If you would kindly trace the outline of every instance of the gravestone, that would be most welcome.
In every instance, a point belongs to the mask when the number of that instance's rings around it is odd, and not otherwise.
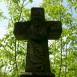
[[[23,73],[19,76],[22,77],[37,77],[35,76],[42,77],[55,77],[55,76],[52,72],[51,74],[50,67],[49,55],[48,46],[48,40],[53,39],[59,39],[60,35],[61,37],[62,30],[62,26],[60,25],[62,25],[60,21],[45,21],[44,10],[43,8],[32,8],[31,11],[31,17],[30,21],[20,22],[16,22],[14,28],[14,34],[16,39],[19,40],[28,40],[27,47],[26,62],[26,64],[25,73]]]

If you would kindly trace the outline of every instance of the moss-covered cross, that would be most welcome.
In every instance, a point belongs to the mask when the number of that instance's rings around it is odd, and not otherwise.
[[[44,9],[42,8],[35,8],[37,7],[31,9],[31,17],[30,21],[20,22],[16,22],[14,28],[14,34],[16,39],[19,40],[28,40],[27,47],[26,61],[26,65],[25,72],[27,72],[38,75],[38,74],[41,75],[41,74],[44,75],[49,75],[51,74],[50,67],[49,55],[48,46],[48,40],[52,39],[56,40],[54,39],[59,39],[60,35],[61,37],[62,29],[62,25],[60,21],[46,21],[45,18]],[[21,76],[24,77],[26,76]]]

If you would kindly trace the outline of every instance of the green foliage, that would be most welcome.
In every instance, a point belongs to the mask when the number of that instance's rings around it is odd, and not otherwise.
[[[28,0],[32,3],[34,1],[32,0]]]
[[[67,7],[63,5],[63,0],[43,0],[41,7],[44,7],[46,16],[47,21],[48,20],[60,20],[62,21],[63,31],[60,39],[58,40],[53,41],[49,42],[51,43],[49,47],[50,60],[51,66],[51,71],[55,73],[56,77],[77,77],[77,38],[77,14],[77,1],[75,0],[67,0],[69,7],[65,8]],[[14,23],[18,21],[25,21],[30,19],[30,9],[26,8],[25,3],[26,5],[26,0],[5,0],[6,6],[7,4],[8,11],[10,16],[8,20],[7,32],[1,40],[0,38],[0,77],[17,77],[19,73],[24,71],[25,69],[25,50],[27,50],[26,47],[27,41],[19,41],[15,40],[15,38],[13,34]],[[3,13],[1,9],[0,12],[0,20],[3,20],[1,19],[6,17],[2,15],[4,14]],[[73,10],[75,16],[73,16],[73,12],[69,10]],[[34,2],[32,1],[34,0],[29,0],[30,3]]]
[[[2,10],[0,8],[0,20],[6,19],[6,18],[3,14]]]

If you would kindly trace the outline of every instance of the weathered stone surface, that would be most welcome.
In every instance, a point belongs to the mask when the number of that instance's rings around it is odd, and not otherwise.
[[[26,64],[26,71],[31,72],[50,72],[50,66],[49,59],[48,46],[48,41],[46,39],[42,41],[38,41],[28,40],[28,44],[27,47],[28,45],[27,49],[28,47],[27,51]]]

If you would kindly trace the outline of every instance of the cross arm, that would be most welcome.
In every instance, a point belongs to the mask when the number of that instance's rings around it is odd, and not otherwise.
[[[27,21],[25,22],[16,22],[14,26],[14,34],[16,39],[19,40],[27,40],[28,38],[28,30],[30,25],[28,24],[31,22]]]
[[[60,35],[61,37],[62,29],[62,25],[61,21],[46,21],[47,29],[48,35],[48,39],[56,39],[54,40],[59,39]]]

